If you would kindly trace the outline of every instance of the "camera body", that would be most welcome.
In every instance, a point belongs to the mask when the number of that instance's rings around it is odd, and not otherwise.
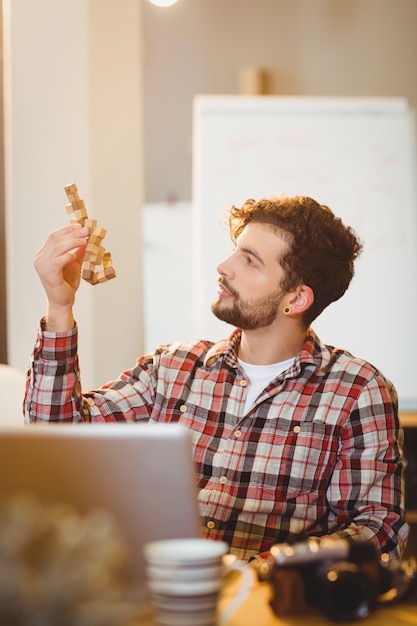
[[[315,537],[299,543],[275,544],[265,558],[255,559],[254,565],[261,580],[268,580],[272,587],[271,608],[278,617],[307,613],[317,609],[330,620],[335,622],[354,621],[364,618],[382,602],[399,601],[413,578],[416,571],[405,573],[400,563],[383,565],[374,545],[369,542],[355,541],[334,536],[328,536],[321,538]]]

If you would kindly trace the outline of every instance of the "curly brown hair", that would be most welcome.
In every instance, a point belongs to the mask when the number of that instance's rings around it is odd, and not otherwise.
[[[281,286],[284,292],[290,291],[302,284],[309,286],[314,292],[314,304],[304,313],[303,322],[307,327],[330,303],[339,299],[346,291],[354,274],[354,262],[363,248],[362,244],[352,228],[343,224],[342,220],[334,215],[330,208],[317,202],[311,198],[302,196],[278,196],[256,200],[247,199],[241,207],[232,206],[227,213],[231,238],[234,243],[245,227],[251,222],[269,224],[289,245],[288,252],[283,255],[280,262],[286,274]]]

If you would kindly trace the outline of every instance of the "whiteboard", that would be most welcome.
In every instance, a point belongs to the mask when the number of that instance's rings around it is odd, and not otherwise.
[[[321,98],[265,96],[197,96],[194,102],[193,139],[193,332],[195,336],[213,339],[224,338],[232,329],[211,314],[211,304],[217,296],[217,265],[231,250],[229,235],[222,223],[222,215],[233,204],[238,205],[248,198],[259,198],[276,194],[307,195],[328,206],[358,233],[366,248],[356,263],[356,274],[347,292],[341,300],[330,305],[312,325],[324,343],[341,347],[371,362],[393,381],[399,394],[401,410],[417,409],[417,381],[414,360],[417,349],[415,322],[417,311],[417,206],[414,119],[405,100],[394,98]]]

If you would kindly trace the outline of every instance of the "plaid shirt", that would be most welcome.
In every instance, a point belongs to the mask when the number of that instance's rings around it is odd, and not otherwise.
[[[271,382],[259,396],[249,412],[243,410],[250,382],[236,360],[241,331],[236,329],[229,339],[216,343],[201,341],[160,346],[154,353],[139,358],[135,367],[98,390],[81,395],[77,350],[77,328],[70,332],[54,334],[39,330],[27,382],[26,421],[76,422],[87,421],[97,422],[124,421],[180,422],[192,431],[204,536],[227,541],[233,553],[242,559],[267,550],[272,544],[301,536],[333,533],[373,541],[379,549],[397,558],[401,553],[408,531],[402,507],[402,473],[404,461],[398,442],[399,430],[396,393],[392,384],[374,367],[344,351],[322,344],[311,328],[308,332],[305,343],[292,366]]]

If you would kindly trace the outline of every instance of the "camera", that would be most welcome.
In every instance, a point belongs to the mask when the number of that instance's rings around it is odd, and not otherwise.
[[[310,538],[299,543],[286,543],[273,545],[268,554],[257,558],[252,562],[258,573],[258,579],[270,581],[272,587],[271,608],[278,617],[309,612],[313,609],[317,609],[332,622],[355,621],[365,618],[378,606],[389,603],[403,601],[416,587],[416,564],[414,559],[410,562],[385,562],[381,560],[374,545],[368,542],[359,541],[329,536],[320,538]]]

